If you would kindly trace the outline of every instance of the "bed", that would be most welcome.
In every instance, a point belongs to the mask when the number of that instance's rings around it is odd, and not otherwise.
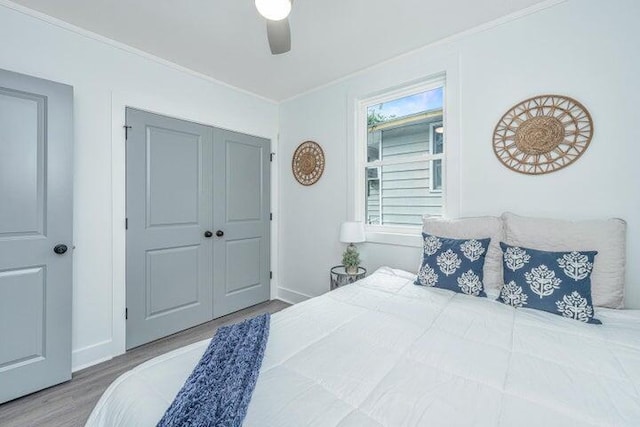
[[[495,295],[479,298],[444,290],[413,285],[415,274],[383,267],[365,279],[274,314],[260,375],[245,419],[244,426],[411,426],[426,425],[503,426],[640,425],[640,310],[596,309],[602,325],[585,324],[541,311],[513,308],[495,301]],[[166,354],[149,361],[122,375],[107,389],[87,421],[87,426],[155,426],[204,352],[209,341],[203,341]]]

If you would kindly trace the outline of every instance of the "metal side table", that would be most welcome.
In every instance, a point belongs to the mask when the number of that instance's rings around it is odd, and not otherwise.
[[[345,266],[339,265],[331,268],[330,273],[330,289],[333,290],[339,287],[352,283],[365,277],[366,275],[366,269],[363,267],[358,267],[358,272],[353,274],[347,273]]]

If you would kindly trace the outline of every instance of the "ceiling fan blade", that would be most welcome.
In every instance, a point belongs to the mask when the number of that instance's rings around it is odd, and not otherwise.
[[[270,47],[272,54],[276,55],[288,52],[291,48],[291,33],[288,19],[284,19],[279,21],[275,21],[267,20],[267,34]]]

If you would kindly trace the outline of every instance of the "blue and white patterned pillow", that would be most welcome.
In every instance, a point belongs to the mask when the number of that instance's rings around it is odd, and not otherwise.
[[[594,319],[594,310],[591,297],[591,275],[594,261],[597,251],[551,252],[511,246],[501,242],[503,257],[504,285],[501,291],[499,300],[504,303],[519,308],[531,308],[545,311],[584,322],[601,324],[600,320]]]
[[[425,286],[430,286],[450,290],[468,295],[486,297],[483,284],[483,271],[485,258],[491,238],[479,239],[455,239],[439,237],[423,233],[423,258],[415,284]]]

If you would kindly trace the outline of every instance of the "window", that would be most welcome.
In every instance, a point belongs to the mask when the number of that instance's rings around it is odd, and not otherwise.
[[[422,225],[422,216],[426,214],[439,216],[443,214],[444,197],[443,174],[445,145],[444,118],[444,78],[421,85],[359,102],[359,150],[361,154],[360,172],[356,174],[359,181],[356,187],[364,190],[357,197],[364,197],[361,214],[366,224],[373,227],[414,227]]]

